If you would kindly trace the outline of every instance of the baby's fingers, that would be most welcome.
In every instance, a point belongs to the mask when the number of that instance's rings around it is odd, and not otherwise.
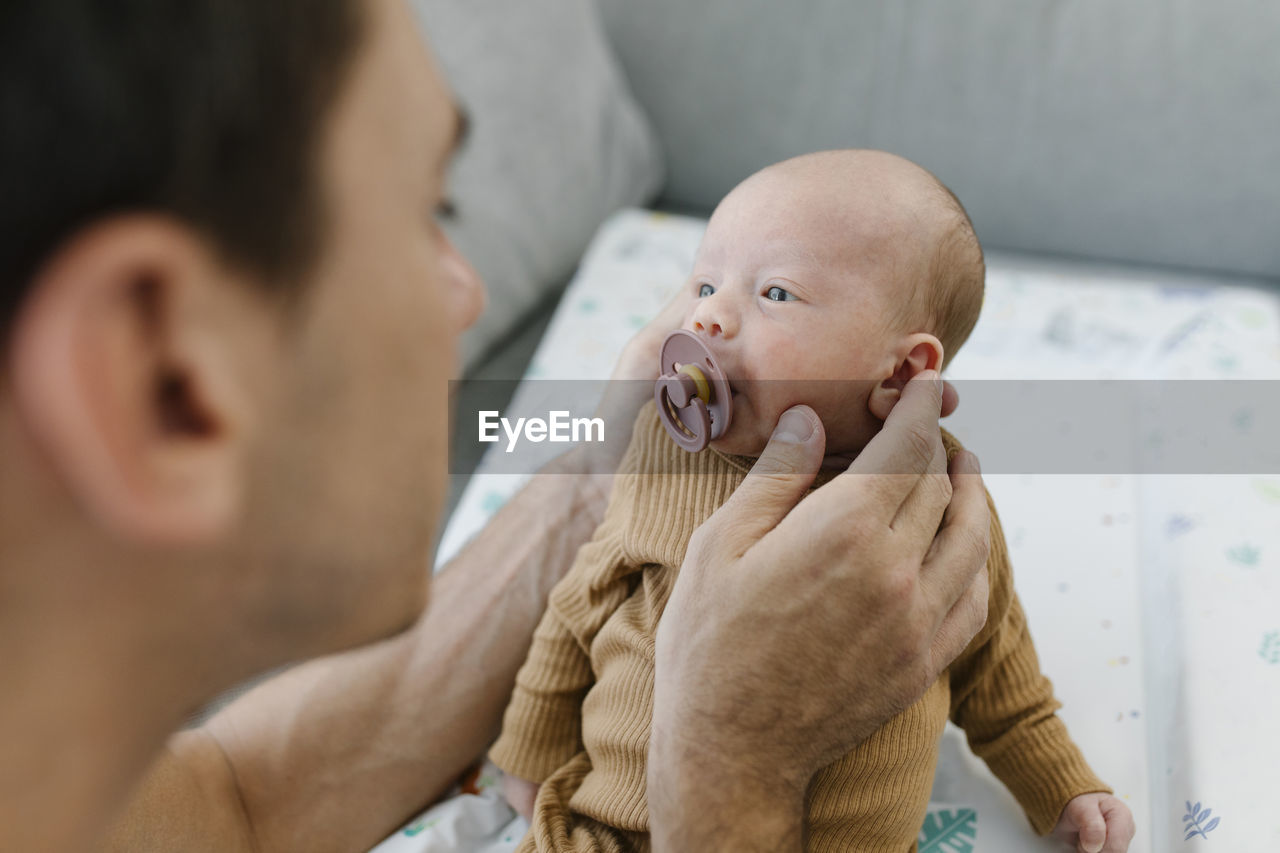
[[[1119,798],[1110,797],[1100,803],[1100,808],[1106,823],[1107,837],[1102,853],[1126,853],[1136,832],[1136,828],[1131,811],[1124,804]]]
[[[1107,837],[1107,824],[1096,802],[1089,800],[1069,804],[1070,816],[1078,832],[1077,853],[1102,853]]]

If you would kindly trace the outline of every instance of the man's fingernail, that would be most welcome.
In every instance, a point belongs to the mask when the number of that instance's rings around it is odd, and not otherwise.
[[[773,440],[788,443],[802,443],[806,441],[814,434],[815,428],[811,418],[798,410],[789,410],[782,415],[772,436]]]
[[[977,474],[981,474],[980,462],[976,454],[970,451],[966,451],[966,456],[965,461],[970,473]]]

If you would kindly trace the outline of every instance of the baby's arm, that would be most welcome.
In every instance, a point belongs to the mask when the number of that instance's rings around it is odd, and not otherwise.
[[[531,785],[542,782],[557,769],[570,761],[581,749],[581,703],[593,681],[590,659],[555,607],[556,592],[564,593],[559,585],[534,635],[529,655],[518,674],[514,693],[504,715],[502,733],[490,751],[490,758],[505,773]],[[562,585],[574,579],[572,571]]]
[[[516,812],[531,823],[534,803],[541,784],[507,774],[503,777],[501,789],[504,797]]]
[[[1061,706],[1053,695],[1051,681],[1042,674],[1020,602],[1014,592],[1011,567],[996,511],[988,496],[992,521],[988,567],[991,589],[987,625],[951,669],[952,719],[965,730],[970,746],[1012,792],[1026,812],[1036,833],[1043,835],[1053,831],[1069,802],[1083,794],[1112,792],[1091,770],[1055,711]]]
[[[517,675],[515,689],[504,715],[502,733],[490,751],[490,759],[512,779],[506,792],[512,805],[528,818],[539,785],[582,751],[582,703],[595,678],[588,650],[597,632],[612,613],[625,601],[632,588],[625,550],[621,544],[633,515],[635,452],[629,452],[621,465],[604,518],[591,540],[579,550],[572,567],[550,594],[549,603],[535,632],[527,658]]]

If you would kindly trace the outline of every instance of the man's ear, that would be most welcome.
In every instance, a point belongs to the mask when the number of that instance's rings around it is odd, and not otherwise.
[[[935,336],[925,333],[914,333],[901,339],[894,352],[893,372],[873,389],[869,397],[868,406],[872,414],[881,421],[885,420],[900,397],[903,389],[908,381],[923,370],[940,370],[944,355],[943,346]]]
[[[218,334],[228,326],[227,304],[245,283],[231,279],[205,242],[181,224],[156,216],[122,216],[95,224],[63,245],[38,273],[14,324],[9,355],[15,406],[19,417],[74,502],[114,536],[142,544],[177,545],[212,541],[236,520],[244,491],[243,434],[251,397],[244,386],[242,340]]]

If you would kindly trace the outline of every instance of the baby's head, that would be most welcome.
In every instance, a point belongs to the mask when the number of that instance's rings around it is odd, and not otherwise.
[[[824,421],[828,454],[858,452],[880,428],[908,379],[925,369],[940,370],[968,337],[981,309],[985,272],[982,250],[962,204],[931,173],[902,158],[879,151],[848,150],[812,153],[771,166],[750,177],[728,194],[712,215],[687,285],[696,297],[682,327],[694,332],[712,351],[734,389],[733,420],[729,432],[711,444],[720,451],[755,455],[762,451],[781,413],[798,402],[811,406]]]

